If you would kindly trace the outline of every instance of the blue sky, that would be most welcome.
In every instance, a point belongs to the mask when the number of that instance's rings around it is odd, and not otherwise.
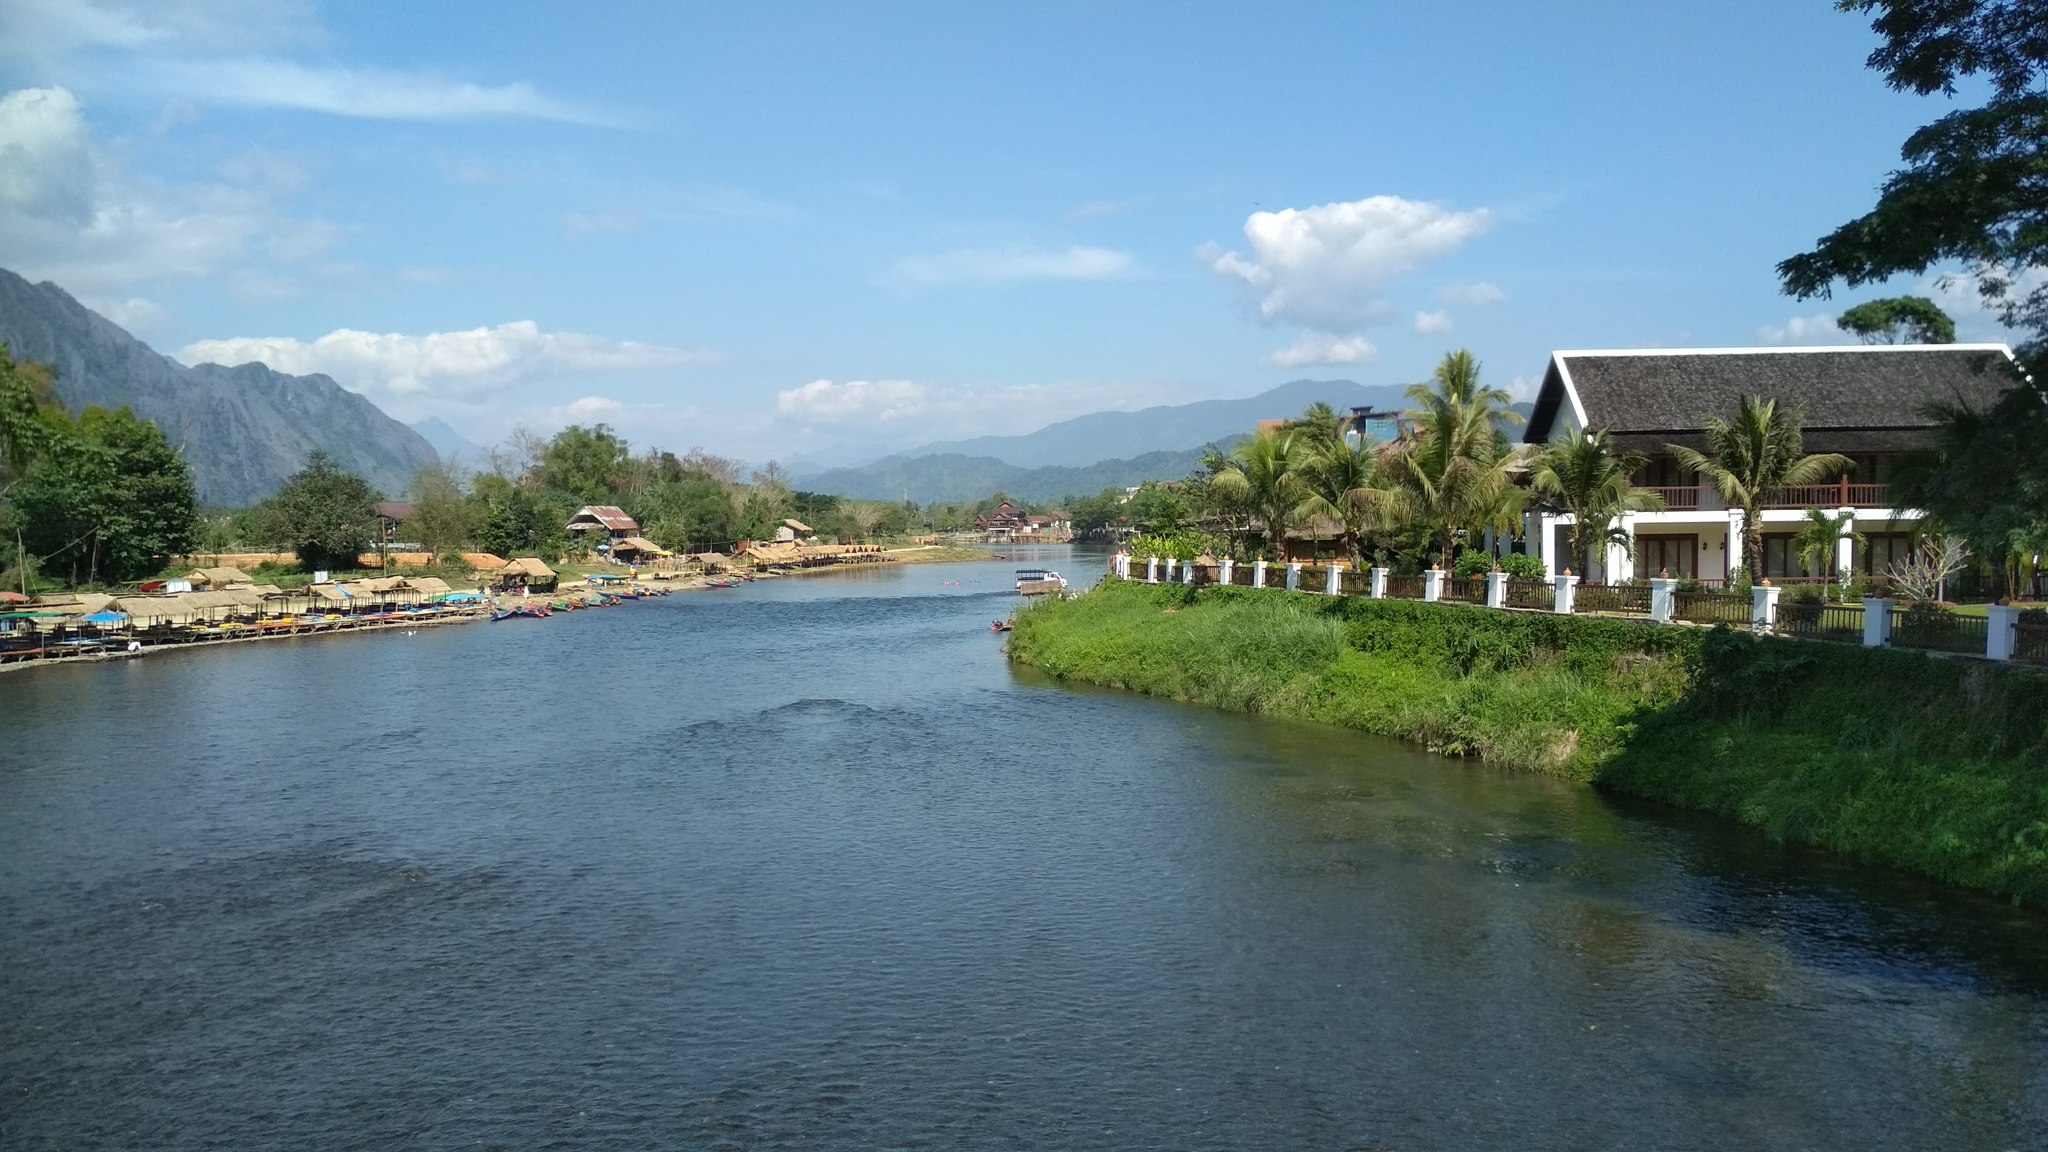
[[[264,360],[288,371],[326,371],[405,420],[438,414],[475,439],[606,419],[640,444],[706,448],[754,459],[867,455],[932,439],[1029,429],[1087,411],[1248,394],[1303,375],[1397,384],[1421,378],[1446,348],[1472,347],[1496,382],[1527,387],[1551,348],[1839,342],[1824,317],[1871,292],[1804,304],[1778,295],[1772,265],[1869,204],[1907,132],[1945,111],[1945,101],[1892,94],[1863,64],[1874,34],[1823,0],[1385,4],[318,4],[288,0],[126,4],[111,0],[9,0],[0,19],[0,265],[59,284],[180,359]],[[1968,337],[2000,337],[1960,286],[1947,292]]]

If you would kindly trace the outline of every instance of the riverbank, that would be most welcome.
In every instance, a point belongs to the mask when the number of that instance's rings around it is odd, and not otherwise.
[[[1060,677],[1235,710],[1329,723],[1409,740],[1438,752],[1571,779],[1738,819],[1782,840],[1809,843],[2048,907],[2048,675],[1901,650],[1876,650],[1619,620],[1493,611],[1456,605],[1113,583],[1079,598],[1041,603],[1019,614],[1009,647],[1012,658]]]

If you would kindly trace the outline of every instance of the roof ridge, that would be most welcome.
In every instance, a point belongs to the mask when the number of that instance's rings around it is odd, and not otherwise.
[[[2002,342],[1976,342],[1972,343],[1924,344],[1757,347],[1590,349],[1559,349],[1552,352],[1554,358],[1583,357],[1754,355],[1830,353],[1864,353],[1994,351],[2012,355],[2011,346]]]

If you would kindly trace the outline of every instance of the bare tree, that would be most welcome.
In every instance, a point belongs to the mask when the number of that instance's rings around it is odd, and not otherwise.
[[[849,505],[846,512],[847,516],[859,530],[864,541],[872,538],[876,529],[889,511],[888,505],[872,502],[854,502]]]
[[[1946,581],[1965,566],[1969,555],[1962,541],[1951,536],[1935,534],[1924,537],[1910,556],[1889,566],[1886,573],[1891,583],[1914,600],[1945,601]]]

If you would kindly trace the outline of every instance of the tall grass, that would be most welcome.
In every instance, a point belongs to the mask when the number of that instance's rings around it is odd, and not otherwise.
[[[1310,597],[1267,591],[1111,584],[1076,600],[1044,602],[1020,614],[1009,647],[1014,657],[1058,676],[1231,709],[1320,721],[1410,740],[1438,751],[1568,777],[1738,819],[1781,839],[1812,843],[2048,906],[2048,676],[1935,656],[1608,620],[1494,612],[1460,606]]]

